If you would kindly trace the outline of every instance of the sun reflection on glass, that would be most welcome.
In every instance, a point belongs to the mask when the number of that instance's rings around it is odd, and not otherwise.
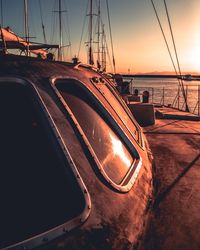
[[[131,163],[130,159],[127,156],[124,151],[123,145],[120,140],[116,139],[113,135],[109,134],[111,139],[113,150],[114,154],[121,158],[121,159],[125,164],[128,168],[130,167]]]

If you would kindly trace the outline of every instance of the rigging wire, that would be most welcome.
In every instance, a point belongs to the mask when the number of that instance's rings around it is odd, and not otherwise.
[[[28,26],[29,30],[29,38],[31,39],[35,39],[37,36],[36,28],[33,16],[33,11],[31,7],[30,6],[28,11],[29,19],[29,23],[28,21],[29,28]],[[29,7],[31,3],[30,2],[29,0]]]
[[[81,47],[83,38],[84,30],[87,18],[87,13],[89,5],[89,0],[88,1],[85,14],[84,17],[84,19],[82,29],[80,41],[78,49],[77,57],[79,58]]]
[[[177,79],[182,91],[184,99],[186,105],[186,109],[187,111],[190,109],[188,109],[186,97],[182,79],[180,67],[179,60],[177,62],[179,71],[179,75],[177,70],[171,53],[168,42],[167,43],[167,39],[164,32],[160,19],[158,15],[158,13],[154,3],[153,0],[151,0],[152,5],[158,22],[160,28],[166,45],[168,52],[170,56],[171,61],[173,65],[176,75],[179,76],[180,74],[181,79]],[[168,18],[168,23],[170,24],[169,26],[171,27],[171,23],[170,21],[169,14],[167,14]],[[173,35],[172,28],[170,29],[171,33],[171,37]],[[172,39],[174,42],[173,44],[175,45],[174,35]],[[177,54],[176,50],[175,48],[176,56]],[[168,9],[166,12],[168,13]],[[179,56],[175,57],[178,58],[178,57]],[[175,47],[176,49],[176,46]]]
[[[175,71],[176,75],[178,75],[178,73],[173,59],[169,46],[168,42],[163,29],[160,19],[158,15],[158,13],[154,3],[153,0],[151,0],[151,1],[155,14],[160,28],[165,42],[168,52],[170,56],[171,61],[173,65],[173,67]]]
[[[52,7],[52,15],[51,20],[54,20],[50,23],[52,24],[51,27],[51,31],[50,42],[51,44],[55,43],[55,36],[56,38],[55,33],[55,29],[57,25],[57,24],[56,20],[57,21],[55,13],[56,5],[56,0],[54,0],[54,3]]]
[[[39,4],[40,14],[42,26],[43,36],[45,45],[46,43],[47,45],[47,41],[46,36],[44,23],[43,19],[42,10],[41,0],[38,0]]]
[[[111,43],[112,55],[113,63],[114,73],[116,73],[115,56],[114,58],[114,54],[113,43],[112,35],[111,26],[110,15],[108,3],[108,0],[106,0],[107,12],[108,16],[109,28]]]
[[[108,47],[107,41],[106,38],[106,34],[104,38],[105,40],[105,44],[108,58],[109,63],[112,71],[114,71],[112,62],[110,54]]]
[[[101,65],[103,71],[107,70],[106,69],[106,55],[107,55],[110,67],[112,72],[114,72],[113,64],[110,55],[110,53],[107,41],[105,32],[104,31],[104,25],[101,14],[99,15],[101,12],[99,8],[100,6],[100,0],[97,0],[99,1],[99,5],[97,2],[98,1],[96,0],[96,5],[98,9],[98,14],[97,16],[99,20],[98,21],[99,25],[97,34],[101,33],[102,38],[101,39],[101,48],[99,47],[99,52],[101,55],[101,59],[100,61],[99,59],[100,67]],[[100,43],[100,41],[98,41],[98,47]],[[101,32],[100,32],[100,28],[101,28]],[[100,57],[98,58],[100,59]]]
[[[70,56],[72,59],[72,50],[71,43],[70,28],[69,21],[68,10],[67,5],[65,0],[64,1],[64,6],[66,10],[66,19],[67,29],[64,24],[65,31],[67,35],[68,39],[68,45],[70,52]]]
[[[174,48],[174,50],[177,62],[179,72],[181,79],[180,78],[181,82],[181,86],[184,99],[186,107],[186,111],[189,112],[189,107],[188,107],[186,94],[184,88],[181,72],[179,60],[177,51],[176,46],[176,45],[172,29],[172,27],[170,19],[168,10],[167,5],[165,0],[162,1],[164,1],[165,9],[167,16],[169,26],[172,40]]]

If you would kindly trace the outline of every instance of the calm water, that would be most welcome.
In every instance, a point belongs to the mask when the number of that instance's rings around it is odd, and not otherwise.
[[[150,101],[161,104],[168,105],[172,105],[172,106],[177,108],[184,109],[185,107],[182,92],[179,87],[178,80],[173,78],[152,78],[148,77],[150,78],[133,78],[133,79],[132,84],[130,88],[130,90],[133,94],[134,88],[138,88],[140,96],[144,90],[148,90],[150,93]],[[191,112],[198,114],[198,88],[200,92],[200,81],[183,81],[185,88],[187,91],[187,98],[189,107]],[[124,78],[124,80],[126,80],[130,81],[132,78]],[[178,96],[178,89],[180,90]]]

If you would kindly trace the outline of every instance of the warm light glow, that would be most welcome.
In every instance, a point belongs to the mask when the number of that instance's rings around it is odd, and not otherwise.
[[[190,52],[190,56],[188,58],[188,62],[192,67],[194,71],[200,71],[200,46],[195,46],[197,47],[193,47]]]
[[[121,141],[117,139],[110,134],[109,134],[110,136],[113,148],[113,150],[114,154],[121,158],[121,159],[129,169],[129,166],[130,168],[131,162],[126,155],[124,151],[123,145],[122,145]]]
[[[175,72],[161,31],[152,6],[150,1],[137,1],[129,0],[125,1],[119,0],[112,0],[110,3],[110,13],[114,54],[117,73],[131,73],[160,72],[168,74],[168,72]],[[178,55],[181,69],[184,72],[200,72],[200,50],[198,46],[200,46],[200,0],[180,0],[174,1],[170,0],[167,4]],[[76,55],[82,63],[87,63],[88,47],[86,46],[88,41],[88,17],[84,14],[90,10],[86,11],[87,1],[79,0],[75,1],[70,1],[67,7],[68,11],[62,15],[64,19],[68,16],[64,14],[69,14],[69,27],[71,41],[69,41],[69,34],[63,30],[63,40],[65,47],[65,51],[68,56],[67,60]],[[4,24],[5,26],[9,25],[15,33],[19,35],[23,34],[23,25],[19,25],[23,20],[23,11],[22,4],[19,4],[20,1],[4,1],[4,13],[5,17]],[[51,15],[53,5],[58,10],[58,5],[54,5],[55,0],[47,0],[48,4],[44,3],[45,13],[44,25],[46,29],[46,36],[51,43],[55,44],[59,44],[57,32],[58,30],[58,16],[56,12],[54,16]],[[39,7],[36,1],[29,1],[29,8],[33,11],[32,16],[35,18],[30,18],[29,23],[29,32],[37,37],[37,42],[44,42],[43,33],[41,28],[41,21]],[[174,51],[172,40],[163,1],[155,1],[155,3],[161,23],[175,62],[176,61]],[[112,55],[111,42],[107,17],[107,9],[105,1],[102,1],[101,8],[102,21],[105,25],[105,31],[108,51],[110,56],[106,58],[108,72],[112,71],[111,63],[112,63]],[[94,23],[93,27],[94,39],[94,55],[96,59],[97,45],[97,30],[95,30],[97,18],[94,14],[93,19]],[[96,4],[94,4],[93,13],[98,13]],[[34,27],[38,27],[37,34]],[[87,20],[83,28],[84,20]],[[68,44],[73,45],[68,48]],[[51,29],[55,26],[55,30]]]

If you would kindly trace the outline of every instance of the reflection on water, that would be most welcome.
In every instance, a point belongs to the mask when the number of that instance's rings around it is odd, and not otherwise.
[[[177,97],[178,91],[178,80],[174,78],[155,78],[151,77],[147,78],[139,78],[135,77],[137,78],[133,78],[133,83],[132,87],[130,90],[132,94],[133,92],[133,88],[138,88],[139,90],[140,96],[144,90],[148,90],[150,93],[150,101],[157,103],[168,105],[174,105],[178,108],[182,109],[184,108],[184,104],[183,97],[181,91],[179,92],[180,94],[179,104],[176,99],[176,101],[175,102],[175,97]],[[189,107],[192,113],[198,102],[198,85],[200,89],[200,81],[183,81],[184,85],[187,90],[187,98]],[[131,80],[132,78],[127,78],[123,80]],[[198,111],[196,107],[195,113],[197,114]]]

